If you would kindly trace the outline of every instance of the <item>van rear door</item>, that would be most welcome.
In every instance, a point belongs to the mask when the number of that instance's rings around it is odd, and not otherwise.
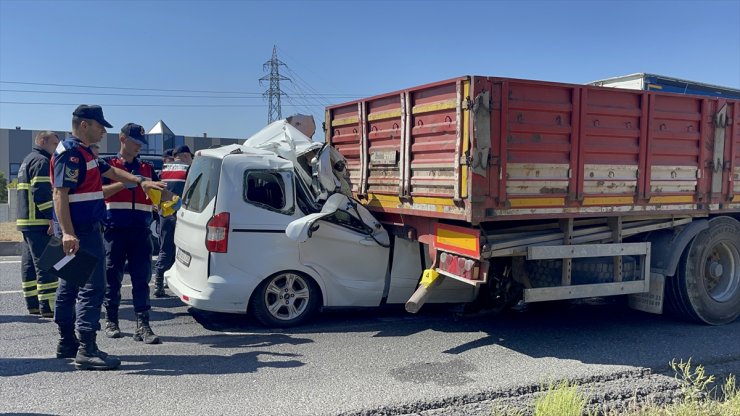
[[[202,155],[194,159],[190,168],[183,192],[181,209],[177,212],[177,224],[174,238],[177,248],[175,266],[177,274],[183,283],[192,289],[201,291],[206,287],[209,270],[209,252],[206,247],[207,224],[214,214],[221,170],[222,158]]]

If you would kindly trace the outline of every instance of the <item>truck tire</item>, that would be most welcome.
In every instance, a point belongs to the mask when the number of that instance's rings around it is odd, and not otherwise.
[[[714,325],[726,324],[735,320],[740,314],[740,223],[731,217],[716,217],[709,221],[709,228],[698,234],[689,245],[681,256],[676,275],[666,280],[666,305],[669,312],[692,321]]]
[[[573,285],[614,282],[614,266],[612,257],[600,257],[598,258],[582,258],[574,259],[572,264],[571,281]],[[536,261],[527,261],[527,270],[532,287],[549,287],[560,286],[562,277],[562,260],[540,260]],[[640,280],[640,270],[638,260],[631,256],[622,256],[623,281]]]
[[[309,320],[317,311],[320,305],[321,294],[318,285],[308,276],[294,272],[281,272],[266,279],[256,288],[249,303],[249,313],[257,319],[263,326],[275,328],[282,328],[300,325]]]

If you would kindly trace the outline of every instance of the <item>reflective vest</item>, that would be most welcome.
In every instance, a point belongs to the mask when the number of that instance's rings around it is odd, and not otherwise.
[[[152,220],[152,211],[153,207],[152,202],[139,185],[133,188],[121,190],[105,199],[106,213],[106,217],[104,224],[108,227],[125,227],[148,228]],[[146,180],[157,180],[153,167],[149,164],[141,161],[137,158],[131,163],[127,163],[121,156],[114,156],[105,159],[110,166],[118,168],[142,177]],[[103,184],[113,183],[106,178]]]
[[[102,222],[105,218],[105,208],[102,187],[102,172],[108,171],[109,167],[106,162],[99,162],[86,145],[77,138],[73,137],[60,142],[51,160],[51,177],[52,187],[65,187],[66,180],[76,179],[76,186],[69,186],[69,206],[72,224],[76,231],[92,229],[95,223]],[[60,160],[64,160],[64,166],[59,166]],[[60,172],[56,173],[58,167]],[[66,157],[62,157],[66,152]]]
[[[161,174],[161,180],[167,183],[167,189],[179,196],[182,196],[187,175],[189,168],[187,164],[175,161],[175,162],[164,164]]]
[[[37,146],[33,146],[32,152],[25,157],[18,171],[17,217],[16,224],[18,230],[23,231],[46,230],[53,215],[53,205],[50,175],[50,153]]]

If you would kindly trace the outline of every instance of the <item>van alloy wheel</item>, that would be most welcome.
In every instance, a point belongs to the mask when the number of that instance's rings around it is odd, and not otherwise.
[[[272,276],[261,283],[256,290],[250,302],[250,313],[266,326],[271,327],[285,327],[298,325],[309,319],[316,311],[320,303],[320,292],[315,282],[310,278],[301,274],[292,272],[283,272]]]

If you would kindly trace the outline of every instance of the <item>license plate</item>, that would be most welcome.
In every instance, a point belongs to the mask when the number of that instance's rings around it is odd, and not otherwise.
[[[188,253],[180,249],[179,248],[176,255],[176,259],[180,262],[186,266],[189,266],[191,259],[191,255]]]

